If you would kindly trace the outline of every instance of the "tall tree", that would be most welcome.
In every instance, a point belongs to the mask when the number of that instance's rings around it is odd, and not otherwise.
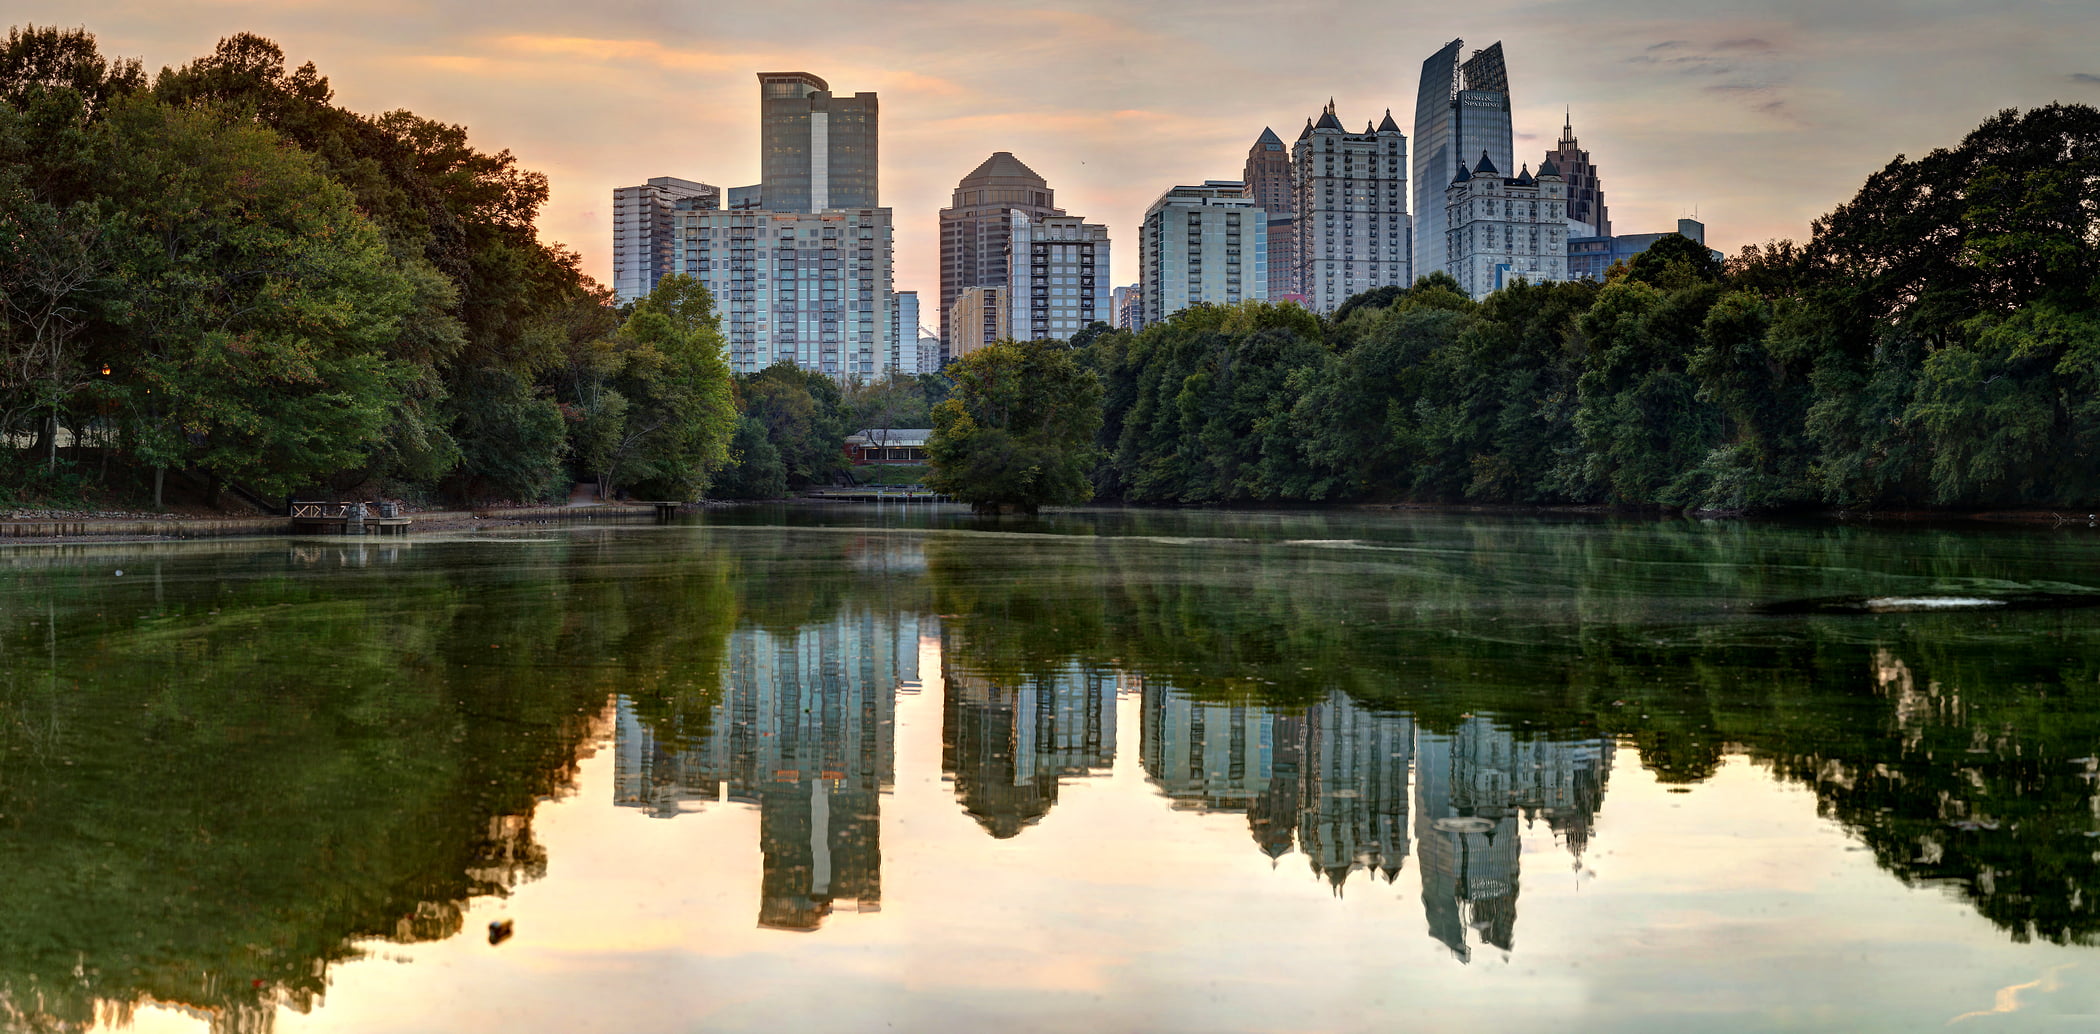
[[[1068,345],[1040,342],[1001,342],[976,350],[949,368],[957,391],[934,409],[934,433],[927,447],[933,470],[927,486],[971,505],[979,513],[1011,511],[1034,514],[1041,506],[1083,503],[1093,496],[1088,478],[1094,435],[1101,422],[1101,386],[1094,374],[1078,365]]]

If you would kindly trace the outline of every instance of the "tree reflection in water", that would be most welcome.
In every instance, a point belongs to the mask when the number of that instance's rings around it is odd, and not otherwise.
[[[758,924],[814,931],[833,910],[881,905],[880,799],[894,784],[895,695],[938,675],[946,771],[962,808],[992,837],[1019,837],[1057,805],[1062,783],[1102,774],[1128,749],[1171,808],[1245,813],[1253,851],[1301,862],[1339,894],[1364,879],[1389,884],[1415,859],[1428,932],[1458,956],[1515,946],[1521,838],[1550,837],[1579,862],[1605,809],[1611,765],[1629,755],[1664,781],[1694,785],[1737,754],[1805,788],[1896,877],[1956,893],[2014,939],[2093,944],[2100,884],[2100,689],[2092,629],[2076,613],[1748,616],[1749,605],[1781,596],[2042,583],[2060,565],[2019,539],[1922,533],[1445,521],[1432,541],[1379,541],[1329,517],[1308,526],[1220,517],[1192,541],[1186,517],[1133,535],[960,536],[820,531],[564,534],[547,543],[124,547],[120,580],[96,554],[19,552],[0,571],[0,765],[0,1013],[9,1029],[83,1028],[153,1000],[208,1012],[217,1030],[265,1030],[278,1007],[309,1008],[360,940],[415,941],[457,934],[464,905],[546,871],[530,822],[536,803],[572,787],[578,757],[608,734],[616,742],[619,804],[668,817],[726,802],[759,808],[763,875]],[[940,637],[944,670],[917,672],[920,636]],[[1134,701],[1137,728],[1117,728],[1118,697]]]

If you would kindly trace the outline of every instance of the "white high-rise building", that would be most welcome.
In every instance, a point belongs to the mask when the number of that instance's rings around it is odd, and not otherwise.
[[[1268,214],[1240,181],[1208,180],[1199,186],[1177,186],[1165,192],[1147,209],[1143,222],[1141,262],[1142,324],[1158,323],[1195,304],[1228,304],[1269,298]]]
[[[617,301],[623,305],[651,294],[659,280],[675,268],[674,244],[675,228],[674,212],[680,209],[706,209],[720,207],[721,191],[708,184],[671,177],[655,177],[640,185],[615,188],[613,195],[613,281]]]
[[[678,212],[678,271],[700,280],[713,293],[722,316],[732,370],[750,374],[778,362],[789,362],[839,378],[874,376],[891,363],[892,303],[892,213],[886,207],[801,214],[760,210]]]
[[[1484,151],[1471,170],[1461,167],[1446,190],[1447,270],[1471,296],[1477,299],[1521,279],[1535,283],[1569,279],[1568,228],[1565,217],[1567,192],[1564,178],[1550,155],[1535,178],[1526,166],[1516,177],[1504,177]]]
[[[1408,209],[1408,159],[1406,138],[1387,110],[1383,122],[1355,135],[1344,130],[1331,102],[1317,122],[1310,121],[1293,146],[1292,165],[1299,286],[1307,307],[1321,313],[1331,312],[1355,294],[1380,286],[1412,284],[1413,225]]]
[[[732,370],[745,374],[785,361],[839,379],[872,378],[898,361],[892,345],[898,332],[893,297],[892,211],[877,205],[877,99],[874,93],[834,96],[822,79],[805,72],[759,73],[761,100],[761,185],[730,189],[728,207],[676,212],[676,270],[701,280],[713,294],[722,317]]]
[[[1110,244],[1106,225],[1086,222],[1083,217],[1066,215],[1040,216],[1016,210],[1009,213],[1010,237],[1008,252],[1009,319],[1006,337],[1018,341],[1042,339],[1067,340],[1092,323],[1110,319]]]
[[[920,315],[917,291],[898,291],[893,294],[889,356],[883,371],[914,375],[922,372],[917,344]]]

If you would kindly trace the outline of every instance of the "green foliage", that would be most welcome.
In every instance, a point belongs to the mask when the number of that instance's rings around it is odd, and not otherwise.
[[[847,463],[844,451],[844,439],[856,430],[853,415],[838,384],[828,376],[783,361],[752,375],[738,377],[736,387],[741,413],[761,423],[781,461],[788,485],[795,488],[827,483],[844,471]]]
[[[1093,496],[1087,479],[1094,436],[1101,423],[1101,385],[1094,373],[1079,366],[1068,346],[1051,342],[999,342],[974,351],[949,368],[956,394],[934,408],[934,433],[927,446],[932,470],[927,487],[969,504],[981,514],[1011,510],[1034,514],[1041,506],[1083,503]]]
[[[715,483],[714,494],[723,499],[764,500],[784,498],[789,492],[786,468],[779,451],[769,438],[766,426],[751,416],[739,417],[730,443],[728,464]]]
[[[569,362],[569,414],[573,424],[572,451],[580,469],[597,481],[601,498],[623,488],[649,498],[685,501],[701,497],[715,471],[727,461],[737,418],[716,314],[709,293],[696,281],[680,274],[665,277],[650,295],[636,303],[615,335],[586,344]]]

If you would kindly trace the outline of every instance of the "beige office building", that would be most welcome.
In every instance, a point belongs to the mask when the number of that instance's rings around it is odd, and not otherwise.
[[[945,347],[950,360],[960,359],[977,349],[1006,337],[1009,327],[1008,289],[1003,286],[977,286],[963,289],[948,314],[947,324],[951,335]]]

